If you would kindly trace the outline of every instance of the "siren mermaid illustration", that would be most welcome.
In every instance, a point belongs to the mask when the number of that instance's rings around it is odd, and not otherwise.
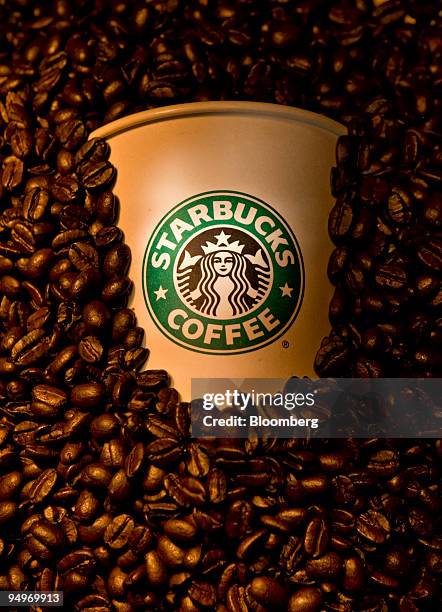
[[[216,243],[208,241],[201,248],[203,255],[192,255],[186,250],[178,267],[177,274],[178,290],[187,303],[202,314],[222,319],[235,318],[248,312],[263,300],[270,285],[271,277],[271,271],[263,256],[260,248],[253,254],[243,254],[244,246],[237,241],[229,242],[230,235],[226,235],[223,230],[216,238]]]

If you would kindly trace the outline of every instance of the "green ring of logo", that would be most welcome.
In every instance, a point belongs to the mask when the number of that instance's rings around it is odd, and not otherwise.
[[[143,295],[147,309],[156,326],[167,338],[186,349],[207,354],[228,355],[244,353],[264,347],[281,337],[290,327],[298,315],[303,298],[305,278],[302,255],[296,238],[290,228],[277,211],[260,199],[241,192],[216,189],[193,196],[179,203],[162,218],[155,228],[148,242],[143,259],[142,274]]]

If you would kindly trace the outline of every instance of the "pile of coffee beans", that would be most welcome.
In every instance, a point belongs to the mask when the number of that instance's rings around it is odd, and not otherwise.
[[[348,135],[339,140],[331,185],[337,202],[330,215],[330,233],[336,244],[328,274],[337,288],[329,310],[333,330],[318,352],[316,368],[321,375],[391,376],[440,374],[441,305],[441,27],[439,2],[419,0],[313,0],[287,1],[59,0],[49,3],[11,0],[0,3],[0,590],[63,590],[66,609],[90,612],[174,611],[405,612],[439,609],[442,556],[440,480],[441,441],[407,440],[191,440],[189,433],[189,408],[169,385],[167,371],[142,370],[149,358],[143,334],[128,303],[132,285],[128,275],[132,255],[118,224],[118,200],[112,192],[115,176],[105,141],[87,139],[97,126],[134,111],[164,104],[196,100],[239,99],[278,102],[323,112],[348,124]]]
[[[350,123],[349,134],[340,138],[337,147],[337,167],[333,169],[332,186],[336,201],[329,218],[329,231],[336,247],[330,258],[328,269],[329,278],[336,287],[329,309],[333,332],[324,340],[316,357],[315,368],[320,376],[391,377],[442,377],[442,147],[441,132],[391,118],[392,108],[387,99],[380,97],[371,102],[362,121]],[[440,109],[431,123],[442,120]]]

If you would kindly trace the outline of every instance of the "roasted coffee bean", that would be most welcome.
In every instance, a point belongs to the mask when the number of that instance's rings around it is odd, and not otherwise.
[[[39,187],[36,187],[26,192],[23,204],[23,214],[25,219],[29,221],[39,221],[44,215],[50,200],[49,192]]]
[[[143,466],[145,455],[144,447],[142,443],[137,443],[132,449],[128,455],[125,461],[125,468],[127,477],[131,478],[135,476]]]
[[[417,252],[418,259],[429,269],[438,272],[442,269],[442,240],[436,238],[436,237],[431,239],[420,247]]]
[[[87,304],[86,304],[83,310],[83,318],[87,328],[91,332],[99,333],[105,330],[110,322],[111,318],[111,313],[105,304],[99,301],[93,301]]]
[[[194,525],[190,522],[178,519],[170,519],[164,523],[163,527],[166,534],[174,541],[180,543],[186,543],[191,542],[194,538],[196,534],[196,529]]]
[[[28,491],[28,495],[30,499],[33,503],[39,503],[43,501],[51,492],[55,485],[57,480],[57,474],[55,470],[49,468],[41,472],[41,473],[36,480],[32,481]]]
[[[67,149],[62,149],[57,153],[56,163],[58,171],[63,175],[67,175],[73,170],[74,166],[74,157],[71,151]]]
[[[307,554],[315,558],[320,557],[327,550],[329,536],[327,527],[324,521],[318,518],[315,518],[309,523],[306,530],[304,541],[304,548]]]
[[[400,266],[391,264],[386,264],[378,268],[376,272],[375,281],[379,287],[388,290],[397,290],[402,288],[407,282],[407,276],[405,271]]]
[[[27,157],[31,154],[33,146],[33,137],[31,132],[27,129],[18,129],[11,135],[11,148],[14,155],[19,158],[23,159]]]
[[[123,241],[123,233],[120,229],[113,225],[109,225],[111,226],[103,227],[95,234],[95,243],[97,247],[102,249],[109,248]]]
[[[23,161],[17,157],[13,156],[10,156],[3,160],[2,169],[2,184],[5,190],[9,191],[13,191],[21,185],[24,177],[25,167]]]
[[[146,572],[147,578],[149,582],[152,586],[154,588],[160,587],[165,584],[168,578],[166,566],[165,565],[156,551],[155,550],[147,553],[145,557]]]
[[[287,598],[287,593],[284,587],[283,587],[273,578],[263,576],[254,578],[250,586],[250,592],[255,599],[259,603],[264,606],[269,606],[278,609],[285,609]]]
[[[103,489],[107,488],[111,480],[112,476],[112,472],[106,467],[98,463],[91,463],[82,470],[81,475],[81,479],[84,485],[92,488]]]
[[[112,341],[115,343],[119,343],[123,341],[127,334],[136,324],[136,319],[133,310],[127,309],[120,309],[115,315],[112,322]]]
[[[0,503],[11,499],[15,497],[18,492],[23,478],[22,474],[18,471],[14,471],[0,476]]]
[[[115,223],[117,219],[118,215],[118,202],[116,197],[111,191],[105,191],[99,195],[97,203],[96,210],[97,219],[102,223],[111,225]]]
[[[105,466],[115,468],[119,468],[124,465],[125,455],[125,449],[124,444],[118,438],[114,438],[107,442],[104,443],[100,454],[100,460]],[[108,426],[110,421],[107,421]]]
[[[37,385],[33,388],[31,410],[37,416],[49,418],[57,416],[60,410],[63,408],[67,401],[67,394],[61,389],[47,385]]]
[[[344,237],[349,232],[353,222],[353,212],[351,207],[347,202],[342,202],[335,205],[330,214],[329,221],[329,232],[332,239],[338,240]]]
[[[316,578],[320,578],[336,579],[342,568],[342,560],[338,553],[330,552],[324,554],[324,555],[315,559],[308,560],[305,567],[308,575]]]
[[[100,383],[90,382],[88,383],[81,383],[73,387],[71,394],[71,400],[73,404],[79,408],[87,409],[96,408],[103,402],[105,394],[105,387]]]
[[[291,597],[288,604],[288,608],[289,612],[319,612],[322,605],[322,596],[321,592],[318,588],[306,586],[296,591]]]
[[[80,341],[78,350],[81,358],[85,361],[89,363],[97,363],[102,359],[104,350],[102,345],[97,337],[93,336],[86,336]]]
[[[113,415],[109,413],[105,413],[97,417],[91,422],[90,429],[93,437],[99,439],[106,439],[111,438],[118,432],[119,422],[117,418]]]
[[[64,204],[68,204],[76,201],[80,196],[81,192],[81,188],[78,182],[71,176],[66,176],[58,178],[52,185],[51,188],[51,193],[54,198],[58,201]]]
[[[71,150],[76,148],[81,144],[82,144],[86,137],[86,129],[84,124],[79,119],[68,119],[58,124],[56,130],[56,135],[61,143],[66,149]]]
[[[110,249],[105,257],[103,267],[105,275],[109,277],[126,275],[129,269],[131,261],[131,255],[129,247],[123,243]]]
[[[84,242],[75,242],[69,250],[69,259],[75,268],[80,271],[84,271],[90,267],[97,268],[99,261],[97,251],[90,245]]]
[[[89,140],[79,148],[75,155],[75,161],[77,165],[85,163],[92,163],[105,160],[109,157],[110,150],[109,145],[105,140],[96,138],[89,139]]]
[[[116,276],[106,282],[101,293],[101,296],[104,302],[109,303],[127,301],[128,298],[132,290],[132,281],[128,277],[122,276]]]
[[[362,589],[364,585],[365,570],[362,561],[358,556],[348,558],[344,562],[344,571],[343,586],[346,591],[351,592],[356,592]]]
[[[107,161],[100,162],[91,162],[81,165],[79,170],[81,182],[82,182],[83,186],[91,190],[102,188],[109,185],[114,180],[115,174],[115,168]]]
[[[17,504],[12,501],[4,501],[0,503],[0,525],[4,525],[4,524],[9,522],[16,514],[17,508]]]
[[[382,544],[390,537],[390,525],[388,520],[382,513],[370,510],[360,515],[355,526],[360,534],[375,544]]]
[[[116,517],[108,526],[104,534],[104,541],[111,549],[119,549],[126,545],[134,527],[134,520],[128,515],[123,514]]]

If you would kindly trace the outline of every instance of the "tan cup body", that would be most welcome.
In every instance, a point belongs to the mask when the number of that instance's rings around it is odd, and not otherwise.
[[[115,190],[121,203],[119,224],[132,251],[131,277],[135,287],[131,304],[141,325],[146,331],[146,345],[150,350],[147,369],[167,369],[174,385],[185,401],[190,398],[191,378],[285,378],[293,375],[314,377],[313,361],[321,340],[329,331],[328,306],[333,291],[326,274],[328,260],[333,247],[327,231],[328,214],[333,203],[329,185],[337,137],[345,131],[341,125],[313,113],[270,104],[231,102],[209,102],[182,105],[143,112],[118,120],[99,129],[92,136],[106,137],[111,147],[111,160],[118,172]],[[166,215],[180,203],[202,192],[241,192],[267,204],[279,213],[296,238],[304,265],[304,294],[295,320],[283,333],[263,347],[239,354],[207,354],[182,346],[164,334],[153,320],[143,294],[143,260],[150,237]],[[151,273],[145,283],[156,283],[155,274]]]

